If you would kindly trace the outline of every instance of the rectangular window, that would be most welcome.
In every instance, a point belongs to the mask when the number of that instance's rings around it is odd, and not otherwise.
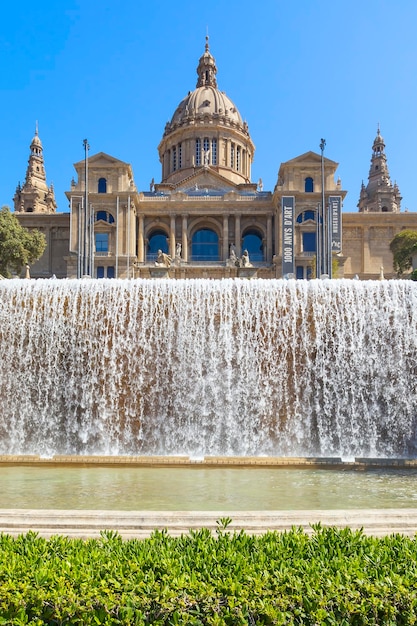
[[[309,252],[314,253],[316,250],[316,233],[314,232],[305,232],[302,234],[303,248],[303,252]]]
[[[173,171],[176,171],[177,167],[177,152],[176,147],[173,147],[172,152],[172,159]]]
[[[196,166],[200,166],[201,164],[201,140],[198,138],[197,137],[195,146],[196,154],[195,152],[196,162]]]
[[[235,145],[233,144],[231,144],[231,150],[230,157],[231,161],[230,162],[230,167],[233,169],[235,166]]]
[[[241,150],[240,146],[238,146],[236,152],[236,167],[237,171],[240,171],[241,167]]]
[[[182,143],[178,144],[178,168],[181,169],[182,167]]]
[[[203,157],[204,165],[209,165],[210,163],[210,142],[208,138],[204,138],[203,145]]]
[[[109,250],[109,245],[108,243],[109,237],[108,233],[96,233],[95,236],[95,249],[96,253],[107,253]]]
[[[213,165],[217,165],[217,140],[215,139],[212,140],[211,155],[211,161]]]

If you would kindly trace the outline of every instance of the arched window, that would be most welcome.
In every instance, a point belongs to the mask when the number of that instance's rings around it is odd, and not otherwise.
[[[311,210],[306,210],[298,215],[296,219],[296,222],[301,224],[302,223],[309,220],[315,221],[316,220],[316,216],[315,211]]]
[[[216,232],[210,229],[202,229],[195,232],[192,238],[192,261],[219,261],[219,247],[218,236]]]
[[[106,211],[102,210],[96,212],[95,216],[95,220],[98,221],[104,221],[110,224],[114,223],[114,218],[112,214]]]
[[[106,193],[107,191],[107,182],[105,178],[99,178],[98,181],[98,193]]]
[[[305,192],[310,193],[312,193],[314,190],[314,182],[312,177],[307,177],[305,180]]]
[[[248,250],[249,256],[251,262],[260,262],[264,261],[263,243],[261,234],[256,230],[246,231],[242,241],[242,250]]]
[[[168,252],[168,247],[167,234],[161,230],[157,230],[152,232],[151,236],[149,238],[147,248],[147,261],[155,261],[157,257],[159,250],[167,254]]]

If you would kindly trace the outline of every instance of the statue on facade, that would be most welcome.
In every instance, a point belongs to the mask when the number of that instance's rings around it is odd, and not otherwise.
[[[237,257],[236,252],[236,248],[234,244],[230,244],[230,253],[226,265],[230,267],[249,268],[254,267],[250,261],[249,254],[247,249],[245,249],[241,257]]]
[[[179,242],[177,242],[176,245],[175,255],[174,264],[178,266],[181,265],[182,260],[181,256],[182,248],[182,244]]]
[[[250,261],[248,250],[244,250],[243,254],[240,260],[240,267],[253,267]]]
[[[238,265],[239,261],[236,254],[236,248],[233,242],[230,246],[229,253],[229,257],[227,261],[226,265],[230,267],[234,267]]]
[[[155,262],[155,266],[160,267],[171,267],[172,257],[167,254],[163,252],[159,249],[157,254],[157,258]]]

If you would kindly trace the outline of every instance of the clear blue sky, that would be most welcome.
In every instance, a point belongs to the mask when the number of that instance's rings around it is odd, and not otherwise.
[[[166,123],[183,97],[196,86],[196,66],[204,48],[207,29],[210,37],[210,49],[218,65],[218,87],[227,93],[246,120],[256,148],[251,180],[263,179],[264,190],[273,190],[280,163],[310,150],[318,152],[321,137],[327,140],[325,155],[338,162],[343,188],[348,191],[343,210],[356,213],[361,181],[367,180],[372,144],[379,123],[385,141],[390,173],[403,195],[402,209],[417,210],[416,164],[417,126],[415,122],[417,106],[417,3],[413,0],[356,0],[350,2],[334,0],[264,0],[258,3],[247,0],[213,0],[209,2],[124,1],[104,0],[23,0],[4,3],[0,28],[1,64],[0,116],[3,136],[0,163],[0,205],[11,204],[17,182],[24,182],[30,143],[37,120],[43,145],[48,183],[54,182],[59,211],[69,210],[64,191],[70,188],[74,162],[84,158],[82,139],[89,138],[90,154],[103,151],[132,164],[137,188],[147,190],[152,177],[158,183],[162,175],[157,150]]]

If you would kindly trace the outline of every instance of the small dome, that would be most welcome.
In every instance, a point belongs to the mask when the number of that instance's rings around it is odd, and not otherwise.
[[[374,140],[373,145],[374,150],[377,146],[381,147],[379,146],[385,147],[385,143],[383,138],[380,132],[379,126],[378,125],[377,135]]]
[[[34,137],[32,138],[31,145],[31,149],[35,148],[42,149],[42,143],[39,137],[38,130],[38,126],[36,123],[36,128]]]

